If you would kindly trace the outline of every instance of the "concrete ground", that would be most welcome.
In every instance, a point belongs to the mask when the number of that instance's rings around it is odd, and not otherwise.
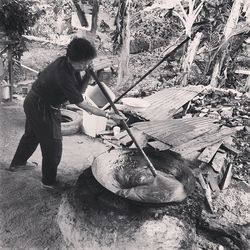
[[[62,193],[50,192],[41,188],[40,179],[41,181],[41,154],[39,146],[30,160],[38,162],[39,166],[36,169],[16,172],[14,173],[6,170],[14,154],[21,136],[24,130],[25,118],[21,103],[16,102],[11,104],[1,103],[0,106],[0,249],[33,249],[38,250],[43,249],[62,249],[64,244],[56,219],[58,208],[61,202]],[[94,156],[101,153],[107,149],[103,143],[81,134],[70,136],[63,137],[63,154],[58,173],[58,179],[68,184],[72,187],[83,170],[90,166]]]

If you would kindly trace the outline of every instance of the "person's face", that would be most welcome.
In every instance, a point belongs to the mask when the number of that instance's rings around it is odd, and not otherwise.
[[[88,60],[80,61],[75,62],[70,60],[70,62],[72,66],[74,69],[75,70],[81,72],[79,71],[83,71],[87,69],[90,64],[91,64],[92,60]]]

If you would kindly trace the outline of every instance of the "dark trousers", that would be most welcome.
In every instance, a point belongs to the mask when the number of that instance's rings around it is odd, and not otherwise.
[[[11,165],[24,165],[36,149],[39,143],[40,144],[42,155],[42,182],[45,184],[51,184],[56,181],[57,169],[61,159],[62,151],[61,119],[61,114],[59,109],[54,109],[47,105],[42,101],[40,97],[31,90],[27,96],[24,102],[24,110],[26,117],[25,132],[20,141],[17,149],[13,159]]]

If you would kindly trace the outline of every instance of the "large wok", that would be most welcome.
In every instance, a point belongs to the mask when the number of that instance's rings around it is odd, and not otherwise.
[[[138,168],[145,166],[147,162],[141,155],[139,152],[128,150],[111,150],[113,151],[103,153],[94,159],[92,166],[92,172],[96,180],[104,187],[110,191],[120,196],[128,199],[145,203],[161,203],[178,202],[184,200],[194,189],[195,184],[195,180],[193,175],[189,168],[182,166],[173,166],[174,162],[156,162],[151,156],[150,158],[154,163],[159,174],[154,178],[160,178],[165,175],[168,177],[167,181],[169,184],[169,188],[162,189],[160,184],[159,186],[160,192],[155,192],[155,190],[150,194],[145,196],[140,194],[139,195],[134,195],[135,190],[129,191],[121,185],[117,178],[117,172],[123,169],[125,173],[129,168],[140,167]],[[172,166],[168,166],[168,164],[172,164]]]

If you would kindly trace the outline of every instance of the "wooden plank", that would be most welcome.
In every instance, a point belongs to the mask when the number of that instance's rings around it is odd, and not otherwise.
[[[232,134],[236,131],[234,128],[222,128],[216,133],[208,133],[195,139],[183,144],[176,147],[171,148],[170,150],[178,154],[183,155],[199,150],[216,143],[222,140],[223,138]]]
[[[126,136],[120,139],[120,143],[125,146],[127,146],[132,143],[132,140],[130,136],[128,135],[126,135]]]
[[[216,178],[215,179],[216,173],[212,170],[214,169],[211,169],[208,174],[207,179],[208,184],[209,184],[213,192],[214,191],[219,191],[220,189],[218,184]]]
[[[200,173],[199,172],[198,178],[200,183],[202,187],[205,192],[205,195],[208,206],[210,210],[210,212],[214,213],[212,212],[214,212],[212,203],[212,199],[211,190],[210,188],[205,181],[203,175]]]
[[[147,144],[154,149],[158,151],[165,151],[169,149],[170,147],[171,149],[171,146],[166,144],[159,141],[151,141],[153,142],[148,142]]]
[[[186,119],[170,119],[161,121],[147,122],[143,122],[134,124],[133,127],[135,127],[154,138],[164,143],[171,145],[175,147],[188,141],[201,135],[206,133],[213,129],[218,131],[219,126],[218,124],[214,124],[214,120],[201,118],[197,119],[198,118],[190,118]]]
[[[227,188],[230,184],[232,176],[232,164],[230,164],[227,169],[225,177],[223,183],[222,181],[221,189],[223,189]]]
[[[221,186],[221,184],[224,177],[226,173],[227,169],[227,164],[224,164],[221,170],[220,169],[220,173],[217,173],[215,176],[216,179],[219,186],[220,188]]]
[[[214,156],[221,145],[222,143],[222,141],[220,141],[216,143],[205,148],[201,154],[198,158],[198,160],[202,161],[203,162],[209,163]]]
[[[149,107],[144,110],[139,111],[135,110],[136,114],[138,112],[139,115],[144,118],[148,120],[154,121],[157,120],[163,120],[168,118],[175,114],[180,108],[194,98],[202,89],[198,87],[195,89],[182,88],[178,88],[172,87],[174,88],[167,88],[143,99],[150,102],[151,104]]]
[[[224,147],[230,151],[231,152],[235,154],[235,155],[239,155],[241,152],[235,148],[230,145],[230,144],[223,142],[222,147]]]
[[[196,161],[198,157],[200,154],[200,152],[198,151],[193,151],[193,152],[183,155],[181,155],[182,158],[186,160],[192,161]]]
[[[127,135],[128,135],[127,131],[125,130],[123,131],[116,136],[117,140],[118,138],[119,140]]]
[[[172,134],[165,138],[164,139],[165,142],[174,147],[176,147],[180,145],[196,138],[209,132],[218,130],[218,125],[210,124],[210,125],[208,128],[207,126],[200,128],[195,129],[186,133],[176,134],[177,133]]]
[[[213,171],[220,172],[225,163],[226,158],[227,154],[226,152],[222,153],[221,152],[217,152],[214,157],[214,158],[212,162],[212,168],[215,170]]]

